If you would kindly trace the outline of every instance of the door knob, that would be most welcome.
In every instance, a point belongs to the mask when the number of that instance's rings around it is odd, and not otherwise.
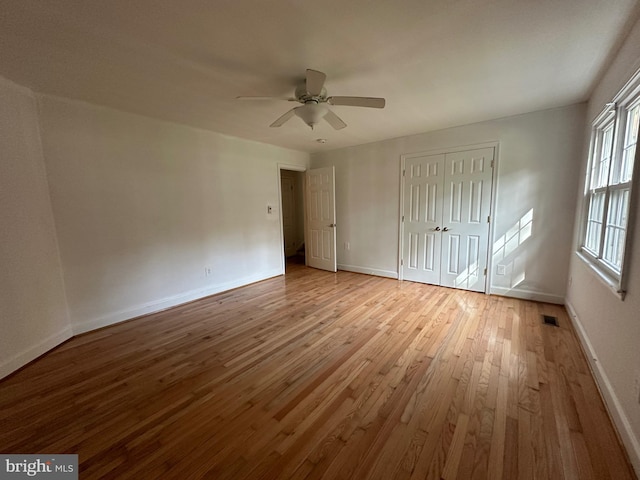
[[[438,226],[433,230],[438,231],[439,231],[442,229]]]
[[[443,230],[445,232],[449,231],[449,228],[448,227],[444,227]]]
[[[333,223],[328,226],[331,228],[333,228],[337,226],[335,223]]]

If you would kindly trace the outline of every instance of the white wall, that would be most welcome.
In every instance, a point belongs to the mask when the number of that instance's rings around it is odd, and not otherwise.
[[[308,154],[293,151],[78,102],[41,95],[39,99],[43,142],[71,320],[75,334],[81,332],[283,273],[278,191],[279,173],[277,164],[307,165]],[[267,215],[267,204],[273,205],[273,215]],[[209,277],[205,273],[206,268],[212,269]]]
[[[313,167],[334,165],[336,169],[337,253],[339,268],[394,277],[398,275],[398,239],[400,203],[400,158],[402,154],[428,151],[495,141],[499,142],[497,193],[494,228],[495,240],[518,229],[518,225],[529,211],[533,215],[532,235],[508,249],[510,253],[503,257],[499,245],[494,246],[498,259],[506,268],[506,275],[500,276],[494,274],[498,261],[494,265],[490,292],[563,304],[571,249],[575,199],[578,183],[576,176],[582,150],[585,104],[548,110],[338,150],[313,154],[311,160]],[[345,250],[344,242],[350,242],[350,250]]]
[[[570,269],[570,282],[567,294],[567,304],[589,353],[590,359],[608,406],[629,453],[636,472],[640,473],[640,403],[639,392],[633,387],[636,381],[640,382],[640,207],[635,218],[634,240],[627,287],[628,292],[623,302],[591,271],[577,255],[572,255]],[[588,159],[588,134],[591,123],[604,107],[640,67],[640,23],[636,23],[607,72],[595,88],[588,106],[586,131],[580,178],[584,178]],[[577,249],[580,223],[578,214],[576,224],[573,251]],[[578,212],[582,206],[583,181],[581,181],[578,203]]]
[[[60,262],[40,140],[36,100],[29,90],[11,83],[0,77],[0,363],[0,379],[71,336]]]

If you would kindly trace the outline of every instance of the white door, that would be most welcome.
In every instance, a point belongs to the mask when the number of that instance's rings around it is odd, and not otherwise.
[[[441,285],[475,291],[484,292],[486,275],[491,195],[493,148],[475,150],[445,154],[445,174],[442,237]]]
[[[443,190],[444,154],[438,155],[424,156],[407,159],[405,165],[404,204],[404,232],[403,243],[404,261],[404,279],[425,283],[440,284],[442,201]]]
[[[335,172],[334,167],[327,167],[307,171],[306,179],[307,219],[307,241],[306,262],[308,266],[333,272],[337,271],[336,252],[336,225],[335,202]]]
[[[494,147],[460,152],[412,157],[405,160],[404,182],[402,266],[404,279],[421,282],[483,292],[485,287],[489,229],[489,215],[491,198],[492,164],[494,157]]]

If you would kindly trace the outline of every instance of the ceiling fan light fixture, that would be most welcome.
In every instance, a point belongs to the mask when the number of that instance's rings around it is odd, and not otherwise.
[[[295,114],[300,118],[313,130],[314,126],[318,124],[324,117],[327,113],[328,109],[325,105],[314,102],[309,102],[304,105],[295,109]]]

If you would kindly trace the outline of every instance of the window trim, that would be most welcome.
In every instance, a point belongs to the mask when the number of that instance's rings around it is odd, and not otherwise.
[[[580,234],[578,240],[577,255],[623,300],[625,296],[632,248],[638,197],[640,169],[640,141],[636,143],[631,181],[611,185],[611,176],[620,165],[613,165],[621,162],[628,125],[628,111],[640,103],[640,70],[638,70],[592,122],[587,168],[585,172]],[[602,257],[607,222],[609,201],[612,191],[623,189],[629,187],[629,204],[621,264],[619,273],[612,269]],[[589,216],[590,201],[594,190],[601,189],[606,193],[603,208],[603,224],[601,230],[599,257],[593,254],[585,245]],[[599,134],[613,121],[613,134],[606,187],[591,188],[591,184],[595,157],[598,153]]]
[[[592,124],[588,164],[585,178],[584,197],[583,201],[585,206],[584,210],[583,227],[579,247],[583,254],[593,262],[601,263],[607,272],[608,276],[617,277],[616,273],[604,264],[601,257],[598,257],[597,253],[602,253],[606,227],[606,220],[601,223],[598,251],[594,252],[586,246],[586,238],[589,222],[589,215],[591,207],[591,200],[595,193],[605,193],[604,201],[602,208],[603,213],[601,219],[605,220],[609,198],[609,178],[614,157],[617,128],[617,112],[615,103],[608,103]],[[607,184],[603,186],[592,187],[593,177],[596,162],[600,162],[602,155],[601,143],[605,132],[611,124],[613,129],[609,157],[609,163],[606,176]]]

